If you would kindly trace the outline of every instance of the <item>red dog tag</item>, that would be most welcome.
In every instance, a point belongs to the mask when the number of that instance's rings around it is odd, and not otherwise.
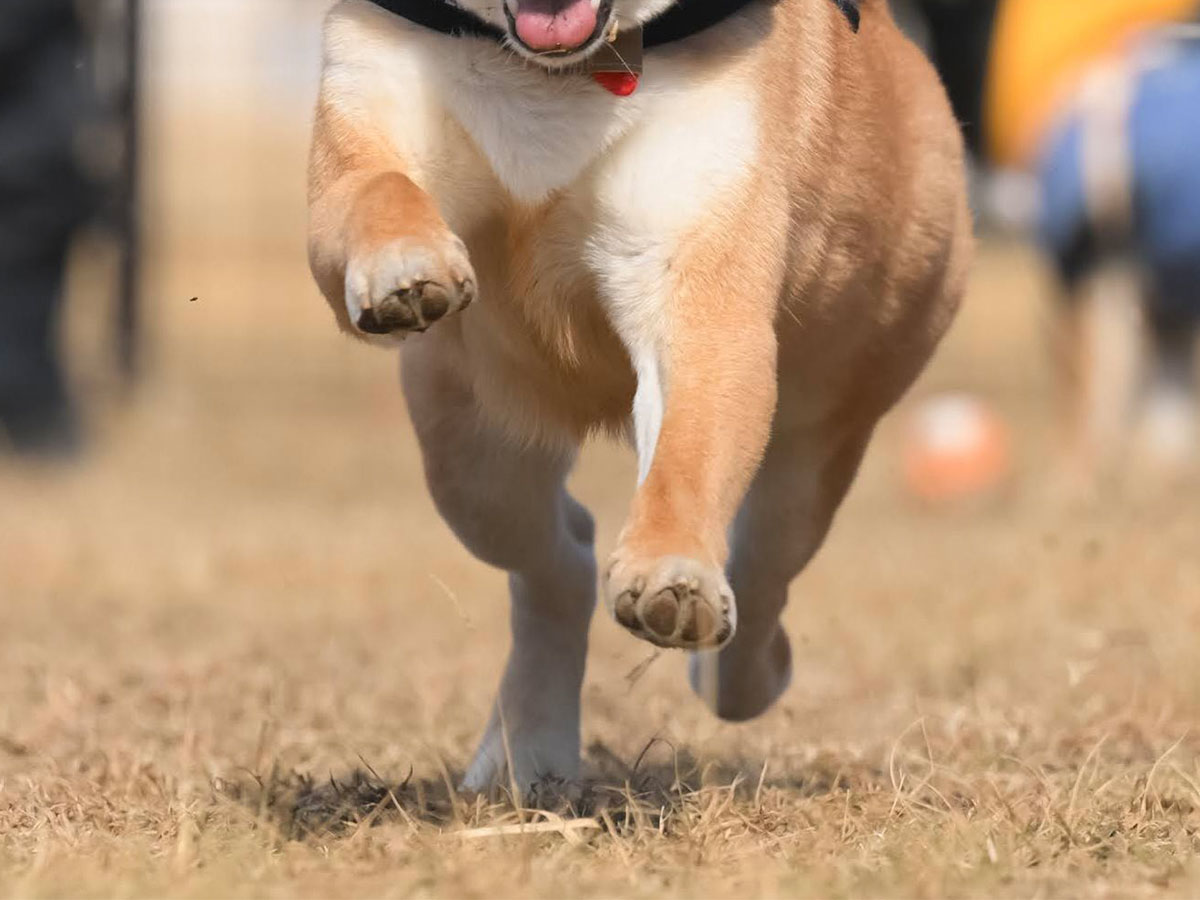
[[[595,72],[591,75],[597,83],[614,95],[621,97],[627,97],[634,93],[638,86],[639,75],[627,72]]]
[[[615,96],[626,97],[634,93],[638,86],[643,66],[642,27],[638,27],[618,32],[614,21],[613,31],[608,35],[607,39],[586,62],[586,70],[598,84]]]

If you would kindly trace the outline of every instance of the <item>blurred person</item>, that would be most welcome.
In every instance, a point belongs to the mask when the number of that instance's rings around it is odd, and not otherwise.
[[[980,0],[894,0],[902,19],[917,33],[944,78],[976,160],[976,211],[985,221],[1035,230],[1058,270],[1068,297],[1057,361],[1067,402],[1069,469],[1086,486],[1120,457],[1134,416],[1141,460],[1156,469],[1176,470],[1193,457],[1197,431],[1193,386],[1197,286],[1200,282],[1200,194],[1196,193],[1200,96],[1195,89],[1195,41],[1142,37],[1200,17],[1200,0]]]
[[[975,160],[976,213],[984,220],[1035,231],[1061,277],[1065,296],[1056,360],[1066,401],[1067,468],[1076,486],[1089,489],[1132,448],[1151,471],[1176,472],[1193,462],[1197,448],[1196,335],[1200,302],[1200,50],[1171,26],[1200,19],[1199,0],[892,0],[899,20],[927,51],[945,81]]]
[[[1115,58],[1093,65],[1043,146],[1038,170],[1043,199],[1038,238],[1056,265],[1067,295],[1060,363],[1068,401],[1068,459],[1073,475],[1088,485],[1114,470],[1132,443],[1138,461],[1158,472],[1176,472],[1194,462],[1197,443],[1196,341],[1200,312],[1200,29],[1154,31]]]
[[[973,203],[979,222],[1024,230],[1032,225],[1036,215],[1036,186],[1029,175],[1046,135],[1091,62],[1112,51],[1144,27],[1185,20],[1200,7],[1198,0],[999,0],[891,0],[899,22],[926,51],[942,76],[970,150],[973,166]]]
[[[996,166],[1026,168],[1036,164],[1042,144],[1064,105],[1069,104],[1083,76],[1094,62],[1116,52],[1142,30],[1155,26],[1188,21],[1200,8],[1199,0],[999,0],[988,64],[984,101],[987,153]]]
[[[85,33],[73,0],[7,0],[0,21],[0,431],[17,453],[33,455],[70,455],[80,447],[80,426],[69,395],[56,335],[67,257],[72,235],[94,208],[97,195],[76,158],[77,128],[89,105]]]

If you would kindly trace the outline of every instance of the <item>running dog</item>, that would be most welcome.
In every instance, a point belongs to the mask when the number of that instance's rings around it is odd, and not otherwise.
[[[743,721],[764,712],[790,683],[791,651],[779,621],[790,583],[818,549],[855,474],[877,421],[913,382],[951,321],[964,289],[972,243],[960,133],[934,71],[895,26],[882,0],[351,0],[343,0],[329,13],[310,177],[311,268],[343,331],[401,352],[403,389],[422,449],[428,486],[442,515],[472,554],[510,574],[513,644],[493,714],[462,786],[479,791],[511,778],[520,790],[579,777],[580,692],[597,582],[592,518],[563,488],[577,447],[592,432],[626,434],[636,446],[639,483],[627,521],[598,581],[618,623],[654,645],[693,651],[692,685],[720,717]]]

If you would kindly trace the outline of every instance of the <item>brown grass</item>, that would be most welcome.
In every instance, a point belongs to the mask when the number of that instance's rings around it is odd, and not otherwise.
[[[797,680],[778,710],[741,728],[714,722],[684,686],[682,657],[664,654],[633,678],[652,651],[598,615],[584,697],[589,786],[580,823],[458,797],[446,788],[465,765],[486,714],[507,644],[503,577],[475,563],[454,542],[426,499],[390,359],[338,339],[304,273],[298,234],[302,149],[290,144],[266,151],[274,174],[295,188],[266,251],[219,234],[199,242],[186,216],[159,231],[151,279],[153,375],[132,405],[99,404],[93,454],[71,471],[34,470],[0,460],[0,896],[1119,896],[1200,894],[1200,563],[1195,490],[1065,511],[1044,500],[1050,402],[1036,262],[1020,247],[992,246],[980,262],[969,309],[917,394],[952,385],[983,392],[1014,425],[1020,450],[1015,480],[1002,495],[966,508],[930,511],[908,502],[899,484],[897,418],[886,424],[828,546],[796,586],[787,619],[797,656]],[[616,447],[586,452],[574,486],[599,516],[601,554],[610,549],[634,479],[630,458]],[[159,219],[171,209],[174,182],[232,188],[218,153],[189,119],[160,163]],[[95,361],[95,343],[84,328],[76,358]],[[189,151],[182,135],[200,132],[209,143]]]

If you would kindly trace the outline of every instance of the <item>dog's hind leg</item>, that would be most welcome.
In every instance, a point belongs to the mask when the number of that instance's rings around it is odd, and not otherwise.
[[[738,600],[739,620],[735,638],[719,652],[700,652],[692,656],[689,675],[694,690],[720,717],[740,722],[761,714],[784,692],[791,679],[791,650],[779,617],[787,601],[789,585],[810,560],[824,540],[836,510],[854,478],[870,433],[869,429],[848,430],[839,435],[826,429],[785,429],[777,426],[762,464],[741,507],[733,529],[728,578]]]
[[[463,788],[479,791],[508,784],[506,774],[525,796],[543,783],[570,782],[578,778],[580,697],[589,625],[596,595],[592,521],[587,511],[567,494],[563,485],[573,454],[520,445],[482,420],[468,383],[453,365],[453,336],[430,335],[410,342],[402,354],[405,393],[423,454],[427,482],[440,513],[470,551],[481,560],[510,573],[512,646],[493,713],[480,746],[465,776]]]

